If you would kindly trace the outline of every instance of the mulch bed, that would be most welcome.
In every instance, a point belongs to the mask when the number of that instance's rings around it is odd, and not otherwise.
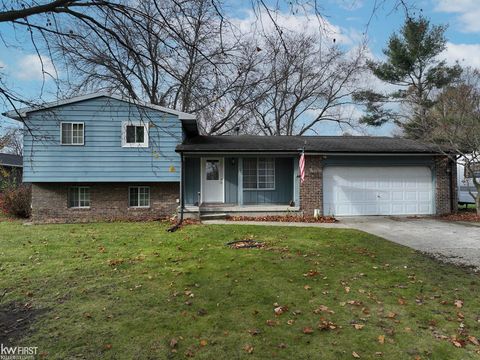
[[[460,212],[456,214],[445,215],[440,217],[440,219],[448,221],[455,221],[476,222],[480,222],[480,216],[475,213],[477,212],[468,212],[464,211],[466,212]]]
[[[294,222],[317,223],[334,223],[338,221],[334,217],[330,216],[321,217],[315,218],[313,216],[309,217],[305,217],[292,215],[268,215],[266,216],[260,216],[256,217],[252,216],[228,216],[226,220],[233,221],[252,221],[275,222]]]

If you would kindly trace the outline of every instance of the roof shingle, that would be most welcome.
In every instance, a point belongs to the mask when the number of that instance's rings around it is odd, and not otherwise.
[[[265,136],[244,135],[240,136],[199,136],[188,139],[182,144],[177,146],[177,151],[182,152],[209,152],[213,151],[218,152],[261,152],[265,151],[274,152],[299,152],[304,146],[306,152],[315,153],[415,153],[436,154],[440,153],[439,148],[432,144],[428,144],[413,140],[400,138],[384,137],[360,136]]]
[[[9,166],[22,167],[23,165],[23,157],[18,155],[12,154],[0,153],[0,166]]]

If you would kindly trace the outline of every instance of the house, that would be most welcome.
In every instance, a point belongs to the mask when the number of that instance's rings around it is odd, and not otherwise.
[[[23,161],[22,156],[13,154],[4,153],[0,153],[0,193],[4,188],[12,185],[17,186],[22,183],[22,173]]]
[[[460,159],[457,163],[457,173],[458,195],[458,201],[460,205],[475,204],[475,197],[473,197],[477,195],[477,190],[474,184],[474,179],[472,178],[480,179],[480,162],[476,162],[472,154],[467,157],[471,163],[472,161],[471,167],[473,171],[469,171],[465,165],[465,159]]]
[[[316,212],[327,215],[424,215],[449,213],[456,208],[456,166],[432,146],[409,140],[384,137],[200,136],[194,115],[103,93],[98,93],[47,104],[42,107],[5,113],[12,118],[23,119],[30,130],[24,138],[25,154],[29,154],[24,169],[24,181],[32,183],[32,215],[34,221],[85,221],[97,219],[143,219],[173,215],[182,204],[186,216],[196,216],[200,213],[261,214],[303,214],[310,216]],[[304,183],[300,182],[298,161],[303,150],[306,158]]]

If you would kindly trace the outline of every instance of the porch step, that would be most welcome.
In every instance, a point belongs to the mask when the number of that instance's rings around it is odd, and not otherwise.
[[[226,213],[210,213],[208,214],[200,214],[200,220],[219,220],[226,219],[227,215]]]

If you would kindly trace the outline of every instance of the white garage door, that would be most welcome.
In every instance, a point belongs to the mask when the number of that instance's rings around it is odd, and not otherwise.
[[[339,167],[331,166],[324,169],[323,177],[324,213],[330,215],[398,215],[433,214],[433,197],[432,174],[430,168],[426,167]]]

